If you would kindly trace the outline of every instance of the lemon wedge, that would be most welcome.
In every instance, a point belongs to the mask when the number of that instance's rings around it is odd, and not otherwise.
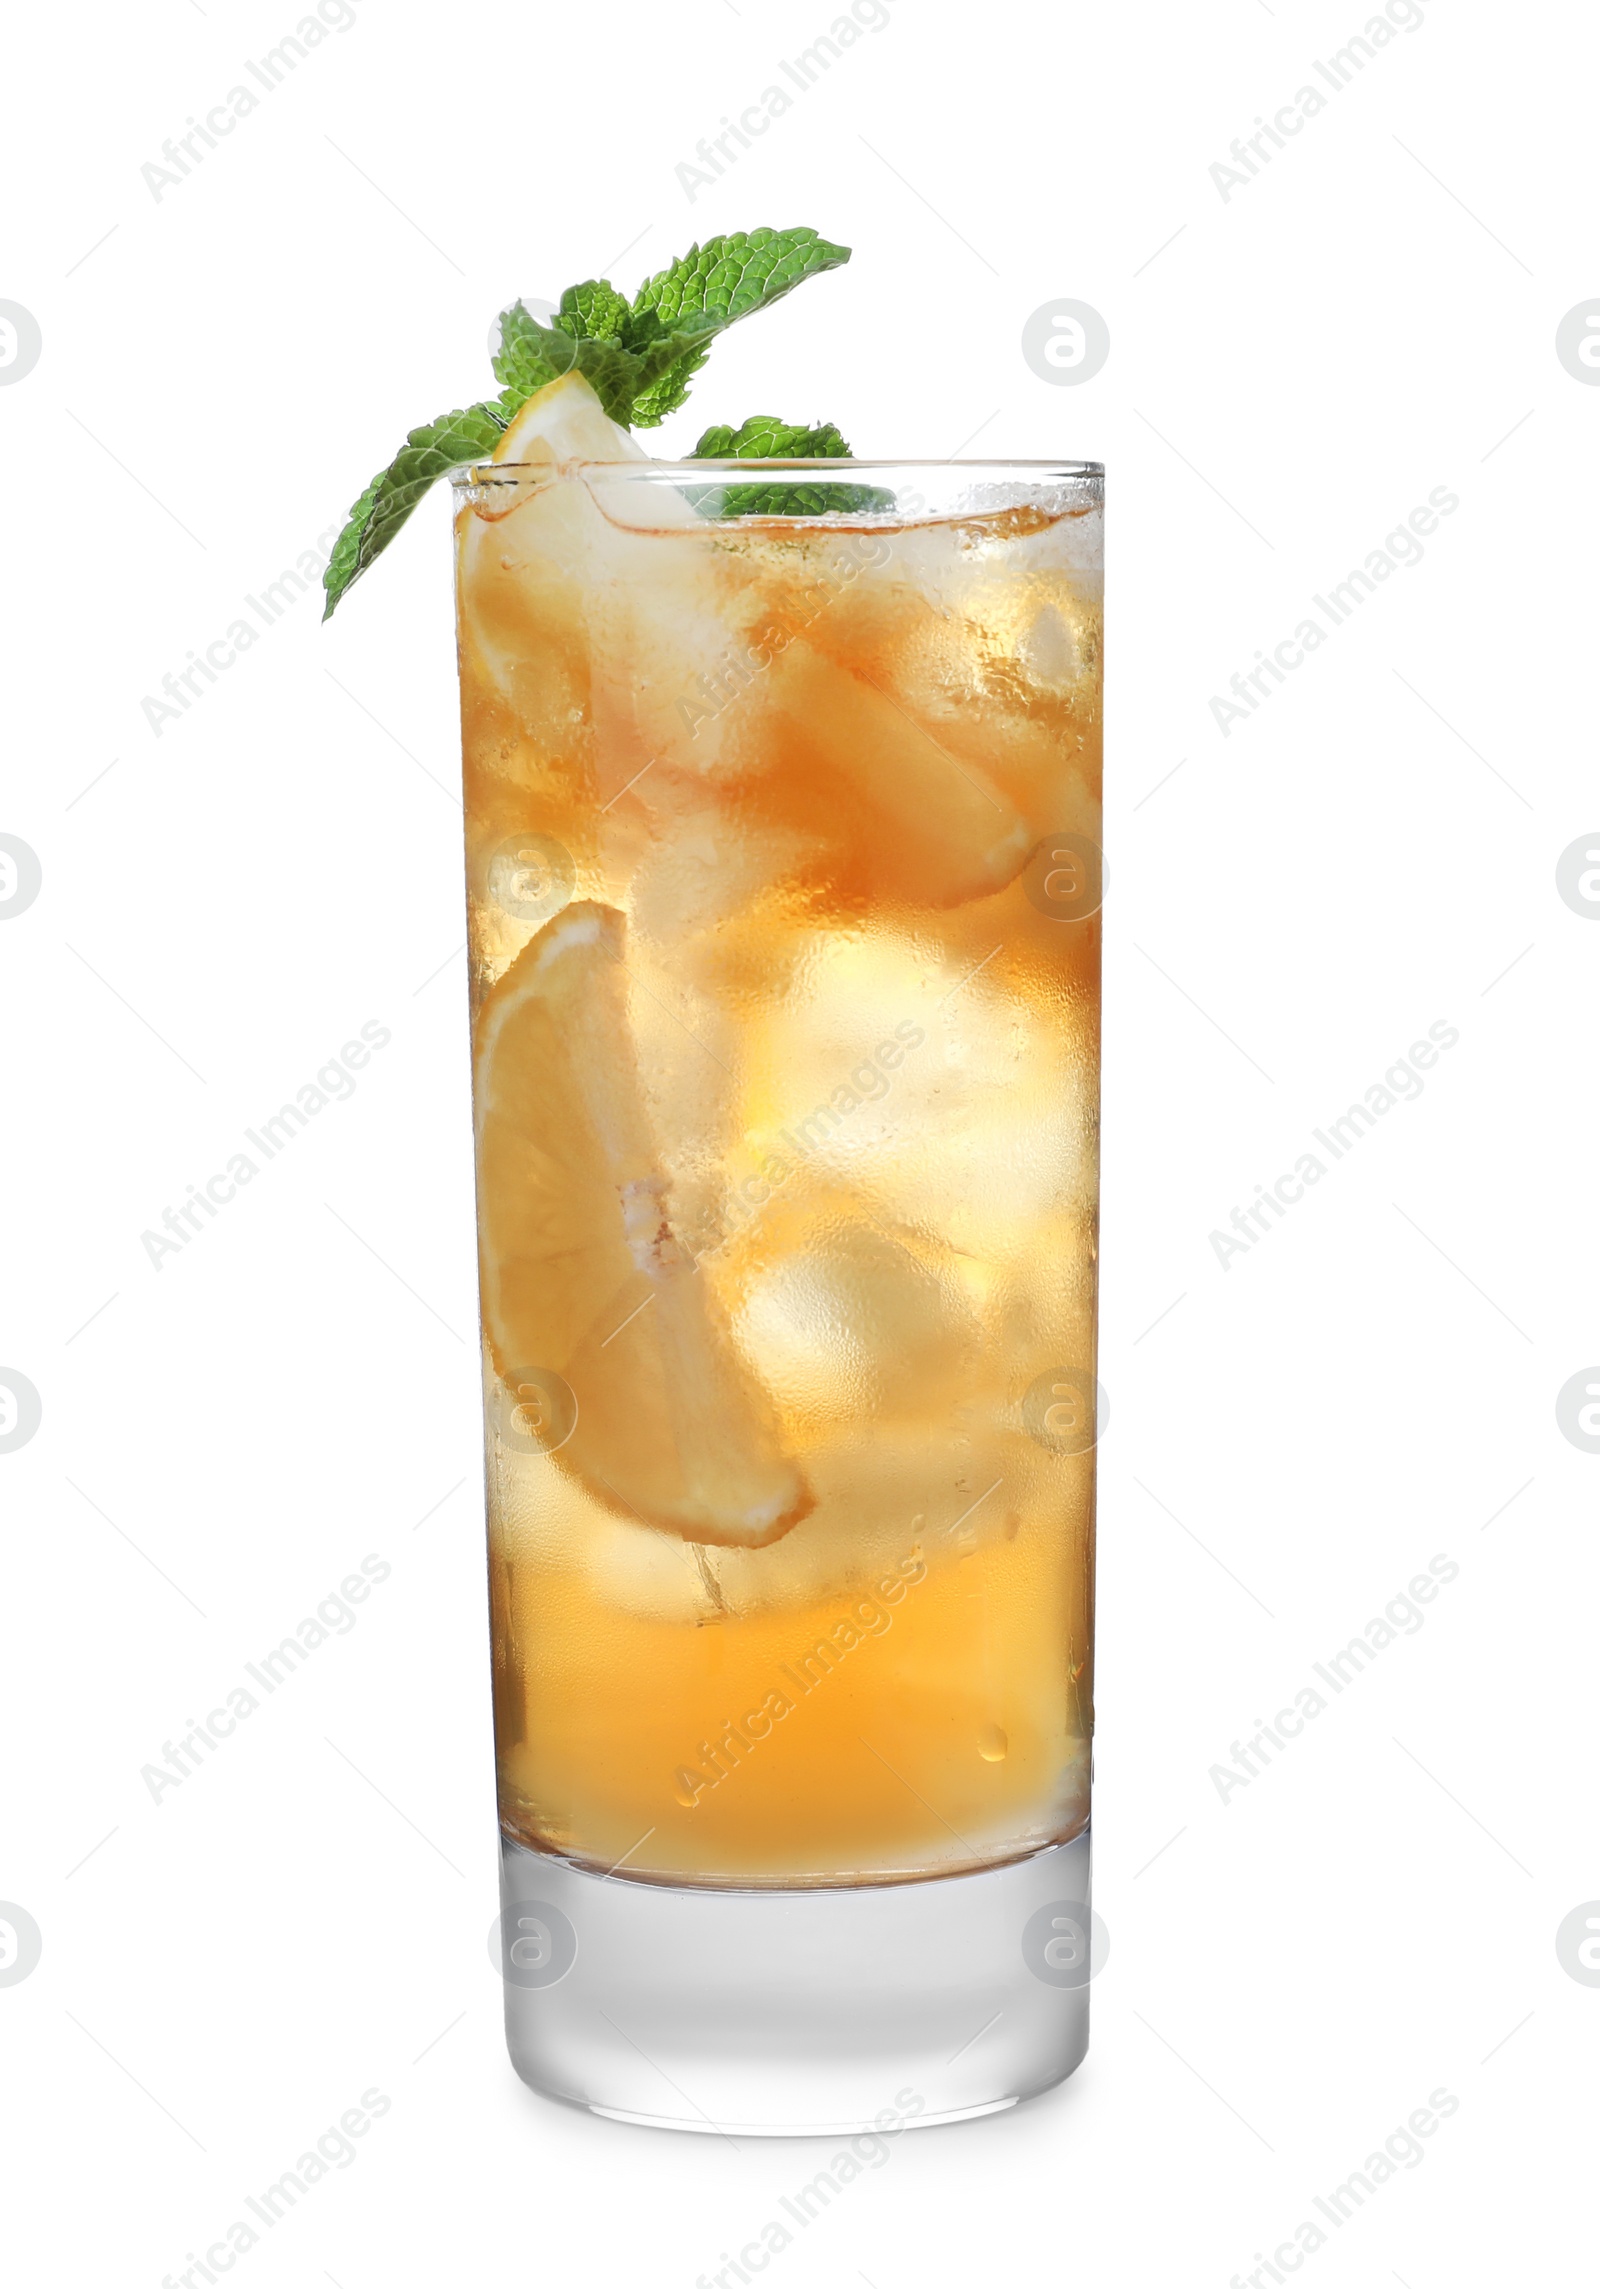
[[[629,434],[606,417],[590,385],[575,371],[548,384],[525,403],[498,442],[493,461],[523,467],[527,476],[479,489],[479,497],[457,512],[462,652],[475,654],[485,681],[532,727],[558,742],[562,723],[581,716],[588,706],[588,642],[584,618],[594,553],[605,526],[586,486],[553,482],[564,463],[577,459],[638,460],[645,458]]]
[[[524,403],[502,435],[494,451],[493,462],[528,464],[541,462],[643,460],[647,458],[628,430],[610,420],[583,374],[574,370],[546,384]]]
[[[482,1303],[492,1363],[508,1391],[553,1372],[567,1382],[576,1403],[576,1422],[553,1455],[603,1502],[692,1542],[755,1548],[774,1542],[813,1507],[810,1490],[779,1444],[773,1406],[738,1353],[716,1298],[677,1236],[637,1070],[626,1005],[625,922],[616,908],[585,900],[569,906],[531,940],[486,999],[479,1018],[475,1073]]]

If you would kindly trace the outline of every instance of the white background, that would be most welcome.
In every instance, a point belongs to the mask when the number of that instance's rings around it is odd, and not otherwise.
[[[38,366],[0,391],[9,653],[0,827],[38,852],[43,892],[0,930],[7,1119],[0,1356],[43,1395],[39,1434],[0,1461],[5,1796],[0,1891],[38,1922],[43,1959],[0,1997],[3,2236],[17,2282],[159,2289],[370,2087],[391,2109],[235,2271],[249,2289],[547,2280],[692,2287],[827,2159],[826,2149],[628,2131],[537,2101],[506,2066],[486,1937],[496,1902],[481,1539],[454,686],[444,502],[433,499],[326,631],[308,595],[158,738],[140,706],[330,526],[410,425],[483,392],[491,314],[611,265],[624,288],[713,230],[808,221],[857,257],[721,344],[662,448],[755,410],[835,419],[865,455],[1082,454],[1110,464],[1111,582],[1103,1504],[1097,1902],[1112,1935],[1088,2065],[1062,2090],[1011,2115],[906,2139],[777,2261],[777,2281],[901,2289],[1002,2279],[1225,2287],[1442,2086],[1459,2109],[1306,2265],[1317,2289],[1573,2278],[1593,2154],[1596,1993],[1562,1971],[1555,1928],[1600,1888],[1592,1772],[1597,1459],[1561,1436],[1555,1393],[1600,1354],[1592,1198],[1595,924],[1556,895],[1557,857],[1594,828],[1595,392],[1557,362],[1557,322],[1600,288],[1593,232],[1593,16],[1438,0],[1226,200],[1209,171],[1362,26],[1363,0],[1024,10],[905,0],[692,202],[674,170],[829,24],[830,0],[703,0],[599,12],[371,0],[159,200],[140,171],[295,24],[296,0],[105,0],[12,23],[0,291],[40,323]],[[140,1771],[371,1551],[393,1568],[360,1617],[157,1805]],[[371,1018],[393,1034],[359,1084],[158,1271],[140,1237]],[[1460,1575],[1273,1766],[1223,1803],[1209,1771],[1440,1552]],[[1283,1221],[1224,1270],[1208,1238],[1441,1018],[1460,1042]],[[1209,704],[1439,486],[1460,500],[1427,545],[1226,739]],[[1024,321],[1062,295],[1104,313],[1111,358],[1081,387],[1037,379],[1020,354]]]

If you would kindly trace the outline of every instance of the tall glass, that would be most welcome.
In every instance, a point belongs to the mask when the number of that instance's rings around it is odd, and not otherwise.
[[[512,2059],[535,2087],[611,2115],[696,2129],[880,2131],[1000,2108],[1070,2073],[1086,2048],[1099,1009],[1102,471],[1093,464],[623,463],[491,465],[454,472],[496,1733],[504,1846],[503,1964]]]

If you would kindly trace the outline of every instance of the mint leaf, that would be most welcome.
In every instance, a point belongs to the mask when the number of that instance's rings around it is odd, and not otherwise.
[[[713,332],[704,335],[672,333],[640,361],[640,380],[628,419],[633,427],[658,427],[664,418],[687,401],[689,381],[706,364]]]
[[[625,338],[641,352],[639,389],[629,418],[633,426],[655,426],[686,401],[690,379],[703,367],[714,335],[742,317],[770,305],[808,277],[848,262],[851,250],[822,240],[815,230],[803,227],[780,231],[764,227],[752,232],[718,236],[680,258],[642,285],[633,304],[634,322]],[[653,317],[660,337],[652,340],[642,329]]]
[[[454,464],[489,458],[506,425],[506,416],[493,405],[481,403],[447,414],[408,433],[406,443],[387,468],[373,479],[354,505],[333,550],[322,580],[327,594],[323,618],[329,617],[344,594],[383,550],[436,479]]]
[[[634,299],[634,310],[655,309],[668,328],[682,325],[696,317],[715,320],[711,332],[775,301],[808,277],[839,266],[850,260],[850,249],[823,241],[815,230],[803,227],[779,231],[766,227],[712,238],[646,282]]]
[[[684,329],[667,330],[654,308],[636,310],[605,280],[567,288],[551,327],[542,326],[519,303],[501,315],[502,344],[494,362],[496,374],[520,402],[548,381],[576,367],[589,380],[608,415],[621,425],[653,426],[684,401],[689,377],[705,362],[705,345],[717,329],[717,321],[696,316]],[[508,413],[518,409],[507,397]]]
[[[575,299],[588,289],[568,289],[555,326],[544,326],[519,302],[501,313],[501,342],[492,362],[495,376],[504,385],[500,403],[507,422],[537,390],[575,368],[589,381],[608,416],[626,425],[637,385],[638,361],[610,337],[574,336],[561,322],[562,317],[582,322]]]
[[[620,338],[632,313],[628,299],[604,279],[569,287],[563,293],[554,326],[574,337],[612,340]]]
[[[810,426],[785,424],[775,417],[756,415],[749,417],[737,430],[725,425],[707,429],[689,457],[695,459],[719,458],[782,459],[801,458],[849,458],[852,450],[833,423]]]
[[[817,485],[792,480],[694,489],[695,504],[703,513],[728,518],[747,516],[790,516],[813,517],[894,509],[894,495],[882,488],[839,484]],[[689,459],[793,460],[850,458],[850,448],[835,424],[828,423],[810,426],[786,424],[776,417],[755,415],[735,429],[726,425],[706,429]]]
[[[493,373],[508,394],[514,389],[528,395],[567,368],[572,355],[569,343],[563,338],[560,355],[568,362],[558,366],[550,364],[552,331],[535,320],[520,299],[499,313],[500,343],[491,360]]]

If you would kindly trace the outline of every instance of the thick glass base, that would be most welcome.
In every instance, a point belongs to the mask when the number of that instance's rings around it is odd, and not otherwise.
[[[1083,2060],[1088,2041],[1089,1844],[1088,1836],[980,1874],[837,1889],[714,1890],[605,1878],[506,1840],[503,1845],[501,1945],[509,2052],[518,2073],[539,2092],[630,2122],[709,2133],[834,2136],[948,2122],[1001,2109],[1059,2083]]]

